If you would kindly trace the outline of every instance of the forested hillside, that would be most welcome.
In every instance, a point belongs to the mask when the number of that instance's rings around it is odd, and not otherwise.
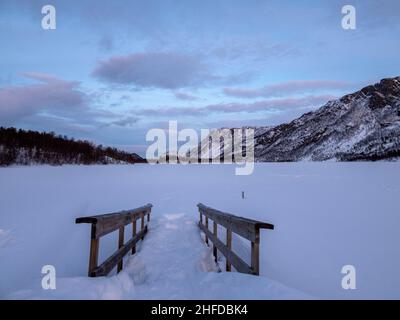
[[[135,153],[130,153],[109,147],[98,146],[88,141],[76,140],[50,132],[51,133],[32,131],[28,131],[20,129],[0,127],[0,165],[5,166],[16,164],[24,165],[37,164],[49,164],[53,165],[72,164],[101,164],[124,163],[142,163],[146,161]]]

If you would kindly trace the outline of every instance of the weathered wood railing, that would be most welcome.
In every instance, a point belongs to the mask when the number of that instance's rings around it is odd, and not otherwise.
[[[259,257],[260,235],[260,229],[274,229],[274,225],[237,216],[219,211],[206,206],[202,204],[198,204],[200,216],[199,227],[205,234],[205,240],[208,245],[209,240],[211,240],[213,244],[213,254],[217,263],[217,254],[218,250],[225,256],[226,262],[226,271],[231,271],[231,264],[239,272],[248,274],[259,275]],[[232,232],[233,232],[251,241],[251,265],[249,265],[245,262],[237,255],[232,250]],[[223,243],[218,237],[218,224],[226,228],[226,244]],[[213,220],[213,233],[209,229],[209,219]],[[203,215],[205,218],[205,224],[203,224]]]
[[[149,222],[152,205],[147,203],[147,205],[136,209],[94,216],[81,217],[76,219],[76,223],[91,223],[91,239],[90,246],[89,269],[88,273],[89,277],[105,276],[118,264],[117,272],[121,271],[123,266],[123,258],[132,248],[132,254],[136,253],[136,243],[141,239],[143,239],[148,230],[147,225],[145,225],[145,216]],[[119,229],[118,250],[108,258],[98,267],[98,259],[100,238],[105,235]],[[132,223],[132,238],[124,244],[124,234],[125,226],[130,223]],[[139,232],[137,232],[137,220],[141,219],[141,227]]]

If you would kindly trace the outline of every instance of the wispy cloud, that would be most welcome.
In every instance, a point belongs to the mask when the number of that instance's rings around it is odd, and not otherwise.
[[[290,110],[308,107],[317,107],[329,101],[337,98],[336,96],[328,95],[321,95],[317,96],[311,96],[296,98],[268,99],[250,103],[229,103],[213,104],[197,107],[186,107],[182,108],[174,107],[163,107],[131,111],[134,114],[144,116],[169,117],[184,116],[201,116],[213,113],[252,113],[276,110]]]
[[[272,109],[279,110],[293,109],[306,107],[311,106],[320,106],[320,105],[336,98],[335,96],[327,95],[323,95],[321,96],[310,96],[298,98],[293,98],[271,99],[259,101],[251,103],[234,103],[218,104],[210,105],[205,108],[208,111],[214,112],[231,113],[235,113],[242,112],[251,113],[263,111],[267,111]]]
[[[132,126],[138,122],[139,120],[139,118],[131,116],[127,116],[125,117],[111,122],[110,125],[114,125],[123,127],[127,127]]]
[[[202,115],[205,113],[206,109],[203,107],[186,107],[182,108],[178,107],[160,107],[158,108],[153,108],[141,109],[133,111],[132,110],[132,114],[143,116],[165,117],[188,116],[195,116]]]
[[[310,92],[320,90],[340,90],[348,88],[352,85],[347,82],[342,81],[324,80],[299,80],[297,81],[291,81],[285,82],[269,85],[259,88],[254,89],[244,88],[224,88],[224,92],[226,95],[243,98],[272,97],[277,97],[290,94]]]
[[[173,93],[175,97],[176,98],[180,100],[188,101],[192,101],[199,100],[199,98],[193,95],[187,93],[181,92],[175,92]]]
[[[264,41],[241,40],[241,41],[230,39],[226,40],[221,46],[221,43],[213,44],[209,44],[211,48],[210,54],[222,60],[239,60],[245,58],[255,61],[260,60],[266,61],[265,60],[272,57],[276,58],[277,57],[298,56],[302,54],[300,49],[292,45],[281,43],[271,43]]]

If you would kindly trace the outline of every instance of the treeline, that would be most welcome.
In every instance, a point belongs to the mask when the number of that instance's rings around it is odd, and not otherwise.
[[[7,166],[13,164],[29,165],[30,164],[49,164],[53,165],[72,164],[100,164],[123,163],[142,163],[147,161],[136,154],[123,151],[109,147],[97,146],[90,142],[85,140],[75,140],[66,136],[57,135],[53,132],[47,133],[21,129],[0,127],[0,166]]]

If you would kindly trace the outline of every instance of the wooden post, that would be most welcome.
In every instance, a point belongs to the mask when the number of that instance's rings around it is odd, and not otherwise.
[[[208,218],[206,215],[205,220],[205,226],[208,231]],[[205,241],[207,245],[209,244],[208,237],[209,236],[205,235]]]
[[[226,231],[226,244],[229,250],[233,249],[232,248],[232,230],[228,229]],[[226,258],[226,271],[229,272],[231,271],[231,263]]]
[[[99,238],[96,238],[96,225],[92,223],[91,230],[91,236],[90,249],[89,260],[88,275],[89,277],[93,277],[96,276],[92,274],[92,271],[97,267],[98,263],[99,242]]]
[[[199,211],[200,219],[200,224],[203,224],[203,216],[201,212],[202,211]]]
[[[147,211],[147,222],[151,221],[150,220],[150,211]]]
[[[124,226],[123,226],[119,228],[119,233],[118,248],[120,249],[124,244]],[[117,272],[119,273],[122,270],[123,266],[123,259],[121,259],[121,260],[118,264]]]
[[[213,222],[213,233],[217,239],[218,236],[218,226],[216,222],[214,220]],[[217,248],[215,244],[213,242],[213,253],[215,260],[216,264],[218,259],[217,254]]]
[[[90,250],[89,263],[88,276],[90,277],[94,277],[94,275],[92,273],[93,270],[97,267],[98,263],[99,242],[99,239],[97,238],[93,239],[92,237],[90,244]]]
[[[251,268],[252,268],[255,275],[259,275],[259,249],[260,235],[259,237],[260,232],[258,228],[256,231],[256,235],[255,239],[256,240],[251,242]]]
[[[141,231],[145,230],[144,229],[145,223],[144,217],[144,214],[142,214],[141,219]],[[141,238],[143,241],[144,236],[142,236]]]
[[[137,224],[135,219],[132,223],[132,237],[135,237],[137,233],[136,226],[137,228]],[[132,254],[135,254],[136,252],[136,246],[135,244],[132,248]]]

